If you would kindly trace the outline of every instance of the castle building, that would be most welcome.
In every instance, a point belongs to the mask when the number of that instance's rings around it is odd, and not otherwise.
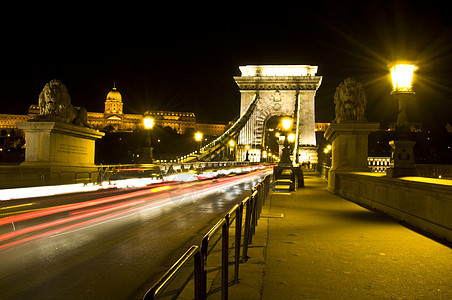
[[[123,107],[122,96],[114,84],[112,89],[106,96],[104,113],[88,112],[88,123],[96,129],[101,130],[107,130],[119,132],[123,132],[132,131],[143,128],[143,114],[123,114]],[[191,112],[163,111],[148,111],[149,115],[154,119],[154,126],[159,126],[163,128],[168,127],[172,128],[179,134],[184,134],[196,131],[201,131],[206,136],[217,136],[222,134],[225,130],[227,124],[220,124],[198,123],[195,114]]]
[[[117,89],[115,85],[114,85],[111,91],[107,95],[105,101],[105,108],[103,113],[99,112],[88,112],[88,122],[94,129],[121,132],[133,131],[139,129],[143,127],[143,116],[138,114],[124,114],[123,107],[122,97],[121,93]]]

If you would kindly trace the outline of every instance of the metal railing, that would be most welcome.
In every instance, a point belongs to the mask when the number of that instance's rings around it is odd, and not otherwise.
[[[143,299],[157,299],[157,297],[170,297],[173,299],[177,298],[180,294],[185,286],[183,285],[181,289],[177,289],[164,293],[165,290],[168,286],[175,278],[177,275],[190,261],[193,257],[194,263],[194,299],[200,299],[201,295],[201,282],[202,274],[201,276],[203,262],[201,256],[198,246],[194,245],[188,249],[168,271],[150,288]]]
[[[232,207],[205,235],[202,240],[200,247],[196,245],[191,246],[179,259],[146,293],[143,299],[157,299],[168,297],[175,300],[186,289],[190,295],[192,291],[193,298],[204,300],[209,296],[221,290],[221,299],[228,299],[228,288],[230,284],[238,283],[239,279],[239,271],[240,263],[248,260],[248,249],[252,241],[261,211],[270,190],[271,182],[271,175],[267,175],[264,179],[259,182],[253,189],[251,195]],[[174,288],[167,292],[163,291],[170,289],[170,285],[182,269],[192,268],[187,278],[183,278],[181,286]],[[214,282],[217,276],[213,273],[221,269],[221,278],[219,287],[215,287]],[[230,227],[235,224],[233,246],[230,248]],[[230,265],[234,267],[233,280],[229,281],[229,269]],[[221,267],[215,268],[215,259],[219,258],[217,254],[220,254]],[[230,263],[230,252],[233,252],[234,262]],[[221,251],[218,251],[216,247],[221,239]],[[207,285],[209,280],[211,280],[211,285],[210,290]],[[193,264],[187,263],[193,258]],[[245,218],[243,223],[243,216],[245,210]],[[211,264],[209,258],[210,256],[213,261]],[[212,276],[208,278],[210,272]],[[188,286],[191,281],[192,286]],[[242,248],[242,256],[240,254]],[[187,296],[187,292],[183,295]]]

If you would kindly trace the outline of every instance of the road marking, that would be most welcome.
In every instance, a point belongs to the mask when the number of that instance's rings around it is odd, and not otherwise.
[[[0,210],[9,209],[20,207],[28,206],[36,204],[33,202],[30,203],[28,203],[17,205],[9,206],[5,207],[1,207]]]

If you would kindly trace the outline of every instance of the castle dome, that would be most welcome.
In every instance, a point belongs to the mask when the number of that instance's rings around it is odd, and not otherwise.
[[[111,100],[122,101],[122,97],[120,93],[117,90],[114,83],[114,86],[111,91],[107,94],[107,96],[106,100]]]

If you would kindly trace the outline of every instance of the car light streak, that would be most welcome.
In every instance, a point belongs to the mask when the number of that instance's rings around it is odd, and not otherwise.
[[[89,212],[84,211],[79,214],[75,216],[70,217],[45,223],[28,227],[23,229],[17,230],[6,234],[0,235],[0,242],[28,233],[67,223],[101,214],[131,206],[143,203],[146,201],[142,200],[140,201],[132,201],[128,203],[115,205],[109,208],[99,208],[98,210]]]
[[[7,217],[0,220],[0,225],[7,224],[13,222],[17,222],[40,217],[46,216],[52,214],[89,207],[118,201],[128,199],[133,197],[137,197],[146,195],[152,193],[158,192],[158,190],[152,189],[147,190],[142,190],[120,195],[113,196],[102,198],[81,203],[77,203],[65,205],[44,209],[37,211],[14,216]],[[169,189],[170,187],[166,188]]]
[[[6,189],[0,190],[0,200],[21,199],[26,198],[47,196],[63,194],[79,192],[88,192],[97,190],[104,187],[99,185],[89,184],[66,184],[68,185],[48,186],[32,187],[24,188],[20,188]]]
[[[169,203],[174,199],[168,198],[160,201],[153,202],[149,204],[128,209],[107,215],[84,221],[79,223],[73,224],[48,231],[18,240],[1,245],[0,246],[0,250],[4,248],[35,239],[41,237],[50,235],[78,227],[83,227],[87,225],[98,225],[110,219],[116,219],[122,216],[127,216],[135,212],[139,212],[153,208],[156,208]],[[0,236],[0,242],[10,239],[13,237],[21,235],[25,233],[47,228],[77,220],[86,218],[91,216],[106,213],[102,209],[101,211],[93,212],[63,219],[35,226],[29,230],[19,230],[15,232],[23,231],[18,234],[14,234],[14,232]],[[145,202],[150,199],[144,199],[136,202],[146,203]],[[138,203],[131,203],[123,207],[136,205]],[[109,209],[112,210],[117,210],[117,207]]]
[[[152,178],[137,178],[104,182],[97,184],[90,183],[86,184],[81,183],[77,184],[72,184],[49,186],[30,187],[22,188],[4,189],[0,190],[0,200],[22,199],[27,198],[51,196],[64,194],[90,192],[103,189],[118,188],[131,188],[144,187],[148,185],[162,182],[162,179],[157,179],[150,177]]]
[[[143,190],[135,191],[125,194],[112,196],[84,202],[64,205],[43,209],[37,211],[0,219],[0,225],[13,224],[18,222],[64,212],[68,212],[69,216],[63,218],[24,228],[10,232],[0,235],[1,249],[41,237],[63,232],[76,228],[80,229],[93,226],[112,221],[128,216],[134,213],[139,213],[164,206],[165,205],[183,202],[187,199],[186,195],[194,190],[202,192],[203,196],[223,188],[229,187],[248,180],[251,177],[270,172],[267,170],[261,170],[254,173],[231,177],[224,177],[209,181],[198,181],[180,184],[176,182],[163,184],[159,186]],[[23,235],[35,233],[34,235],[22,237]],[[202,197],[200,194],[193,196],[196,198]],[[112,203],[125,200],[129,201],[118,203]],[[24,206],[34,204],[28,202]],[[172,194],[162,193],[172,191]],[[46,229],[51,229],[44,232],[39,232]],[[15,238],[18,240],[8,241]],[[134,200],[129,200],[133,198],[139,198]]]
[[[17,208],[21,207],[34,205],[36,203],[24,203],[26,204],[15,205],[4,207],[0,207],[0,210],[10,209]]]

